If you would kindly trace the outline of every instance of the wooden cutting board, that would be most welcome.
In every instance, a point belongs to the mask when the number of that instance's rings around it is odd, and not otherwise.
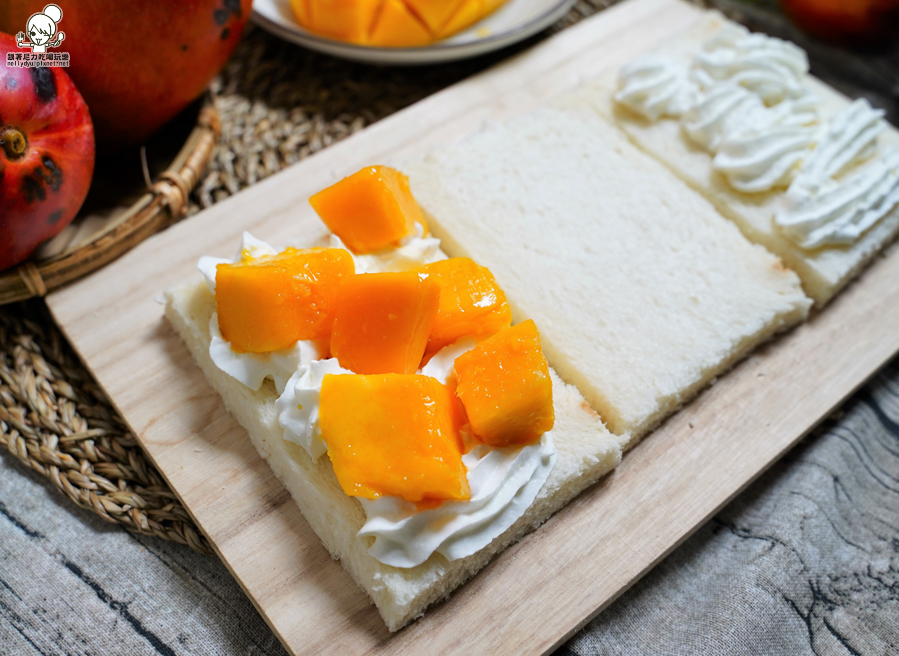
[[[304,235],[315,239],[325,231],[307,204],[309,195],[365,165],[399,157],[421,156],[436,145],[464,137],[487,120],[522,113],[587,76],[618,66],[689,26],[701,12],[676,0],[630,0],[573,27],[489,71],[451,87],[274,176],[151,239],[94,275],[48,297],[49,306],[68,337],[253,602],[291,653],[540,654],[551,650],[621,594],[776,460],[899,350],[899,251],[893,249],[817,317],[754,354],[629,453],[620,467],[522,542],[503,553],[447,602],[432,608],[425,617],[395,635],[388,634],[377,613],[337,561],[332,561],[244,432],[230,416],[166,321],[158,300],[164,288],[192,274],[200,255],[231,256],[244,229],[277,245]]]

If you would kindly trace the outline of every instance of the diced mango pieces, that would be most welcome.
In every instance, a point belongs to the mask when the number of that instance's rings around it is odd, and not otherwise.
[[[407,47],[424,46],[433,41],[433,36],[426,26],[417,18],[401,0],[384,0],[381,10],[377,17],[369,38],[369,45],[385,47]]]
[[[416,271],[398,273],[379,273],[354,276],[343,281],[337,292],[334,323],[331,338],[331,352],[341,366],[358,374],[372,374],[387,373],[412,374],[419,366],[439,307],[440,285],[432,280],[422,280]]]
[[[367,44],[371,26],[379,9],[382,0],[309,0],[307,23],[303,23],[298,12],[294,8],[294,13],[301,25],[315,32],[341,40],[359,44]]]
[[[465,0],[405,0],[409,6],[425,23],[432,32],[437,33],[442,26],[446,23],[464,1]]]
[[[216,304],[220,331],[234,351],[263,353],[288,348],[299,340],[317,339],[329,336],[334,318],[335,301],[341,280],[353,277],[355,270],[352,255],[341,249],[319,249],[299,250],[290,248],[279,254],[252,259],[246,258],[236,264],[219,264],[216,268]]]
[[[347,495],[374,499],[382,495],[398,496],[412,502],[427,500],[467,500],[471,496],[462,459],[462,440],[459,430],[464,421],[464,413],[458,401],[448,389],[433,378],[417,375],[384,374],[380,375],[325,375],[320,396],[319,419],[323,438],[340,485]]]
[[[533,443],[545,432],[552,428],[554,421],[552,386],[547,363],[542,353],[538,331],[533,321],[528,320],[516,326],[504,329],[454,360],[454,372],[457,382],[456,393],[464,405],[473,433],[483,442],[496,447]]]
[[[357,44],[385,47],[407,47],[424,45],[449,36],[467,27],[488,15],[507,0],[290,0],[290,4],[297,22],[309,31],[332,38]]]
[[[413,233],[415,222],[425,223],[420,208],[412,195],[407,177],[395,169],[384,166],[369,166],[312,196],[309,202],[330,230],[342,240],[352,252],[359,254],[369,253],[386,247]]]
[[[309,0],[290,0],[290,6],[298,22],[302,25],[306,25],[311,24],[311,10],[309,4]]]
[[[483,337],[491,335],[511,325],[511,311],[504,293],[489,270],[466,258],[451,258],[423,266],[419,270],[420,275],[438,283],[441,288],[439,310],[430,334],[427,352],[433,353],[465,336]]]

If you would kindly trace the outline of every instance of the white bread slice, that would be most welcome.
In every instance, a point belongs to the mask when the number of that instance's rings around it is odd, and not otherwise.
[[[215,307],[214,298],[201,278],[197,277],[166,291],[166,316],[187,346],[211,385],[221,396],[230,412],[247,431],[254,444],[297,503],[306,519],[335,559],[340,559],[357,583],[372,599],[389,629],[395,631],[422,614],[428,605],[445,597],[487,564],[491,557],[542,523],[581,491],[617,465],[622,457],[619,445],[574,387],[564,384],[552,370],[555,423],[553,431],[558,460],[532,506],[516,523],[484,549],[464,559],[449,562],[438,553],[416,568],[398,569],[378,562],[366,552],[373,539],[355,536],[366,519],[360,503],[342,492],[327,456],[314,463],[302,448],[283,439],[275,408],[276,392],[270,380],[256,393],[217,368],[209,357],[209,322]]]
[[[410,178],[413,192],[448,254],[470,257],[490,269],[507,295],[516,321],[533,318],[540,328],[544,353],[563,379],[574,384],[626,447],[633,443],[760,342],[805,318],[810,302],[801,291],[798,278],[763,248],[750,244],[729,221],[667,169],[632,145],[620,131],[593,111],[544,109],[489,127],[462,142],[431,153],[425,160],[399,165]]]
[[[734,190],[723,175],[712,168],[712,156],[683,135],[678,120],[665,118],[652,122],[614,102],[612,97],[617,89],[617,71],[611,71],[589,82],[569,97],[570,105],[592,106],[604,116],[612,119],[636,145],[662,162],[689,185],[704,195],[726,217],[734,221],[746,237],[781,257],[785,265],[797,272],[808,295],[814,299],[817,307],[822,307],[870,262],[877,253],[899,233],[899,208],[894,209],[851,247],[824,248],[813,251],[802,250],[776,229],[772,219],[783,200],[783,190],[749,194]],[[717,12],[711,12],[682,35],[660,47],[658,52],[687,62],[692,54],[699,51],[703,42],[729,22]],[[848,99],[811,76],[805,76],[804,85],[822,101],[824,117],[832,116],[849,104]],[[899,132],[891,128],[880,135],[878,144],[899,147]]]

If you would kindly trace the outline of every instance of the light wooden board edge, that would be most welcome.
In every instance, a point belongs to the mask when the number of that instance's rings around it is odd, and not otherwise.
[[[896,252],[880,263],[820,316],[744,363],[629,454],[619,469],[523,542],[508,550],[446,603],[435,607],[422,619],[392,638],[339,565],[331,562],[280,486],[203,380],[166,324],[160,321],[161,308],[149,301],[165,286],[190,274],[199,253],[230,255],[241,229],[249,225],[261,237],[282,244],[300,229],[321,230],[305,203],[307,195],[360,166],[392,155],[413,156],[476,129],[482,120],[526,111],[541,100],[608,66],[617,66],[691,23],[697,10],[672,0],[630,0],[557,36],[493,70],[444,91],[283,172],[143,244],[131,254],[83,282],[52,295],[47,301],[63,329],[213,543],[227,565],[292,653],[358,653],[547,652],[628,587],[772,463],[896,351],[897,299],[889,287],[899,268]],[[749,412],[748,399],[777,408],[785,386],[805,383],[823,393],[773,413],[767,425]],[[293,586],[336,587],[311,603],[318,612],[300,622],[282,607]],[[263,547],[270,551],[282,584],[268,587],[247,578],[248,558]],[[180,468],[192,459],[219,472],[239,471],[238,489],[212,490],[208,482]],[[743,436],[758,431],[761,447],[736,463],[732,458],[741,452],[720,433],[726,429]],[[220,507],[244,499],[262,500],[264,510],[244,508],[247,516],[221,517]],[[635,508],[646,511],[636,536],[626,531]],[[699,469],[699,482],[671,475],[667,463],[677,464],[681,473]],[[701,503],[690,503],[693,491],[710,487],[715,493]],[[777,384],[774,393],[756,383],[763,369]],[[278,558],[301,560],[286,572]],[[604,575],[595,587],[584,589],[591,576]],[[168,394],[162,407],[155,402],[158,389]],[[597,540],[597,550],[583,551],[588,540]],[[725,420],[719,414],[724,407],[734,408]],[[150,368],[134,366],[149,357]],[[291,537],[271,543],[273,534]],[[152,368],[162,358],[163,372]],[[266,538],[245,535],[250,529]],[[842,330],[858,322],[861,329]]]

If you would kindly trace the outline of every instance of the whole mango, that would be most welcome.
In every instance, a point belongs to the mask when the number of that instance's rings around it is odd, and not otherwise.
[[[104,0],[71,0],[60,4],[63,15],[57,27],[66,34],[64,40],[53,52],[69,52],[70,64],[68,71],[90,108],[100,146],[107,150],[126,145],[143,143],[149,136],[199,96],[223,66],[236,46],[250,14],[252,0],[163,0],[141,1]],[[43,10],[47,0],[8,0],[0,3],[0,31],[14,34],[25,29],[30,16]]]
[[[61,231],[74,217],[86,197],[92,177],[95,153],[93,128],[87,106],[64,68],[22,68],[6,66],[7,52],[21,52],[12,36],[0,33],[0,186],[0,270],[20,263],[42,242]]]

